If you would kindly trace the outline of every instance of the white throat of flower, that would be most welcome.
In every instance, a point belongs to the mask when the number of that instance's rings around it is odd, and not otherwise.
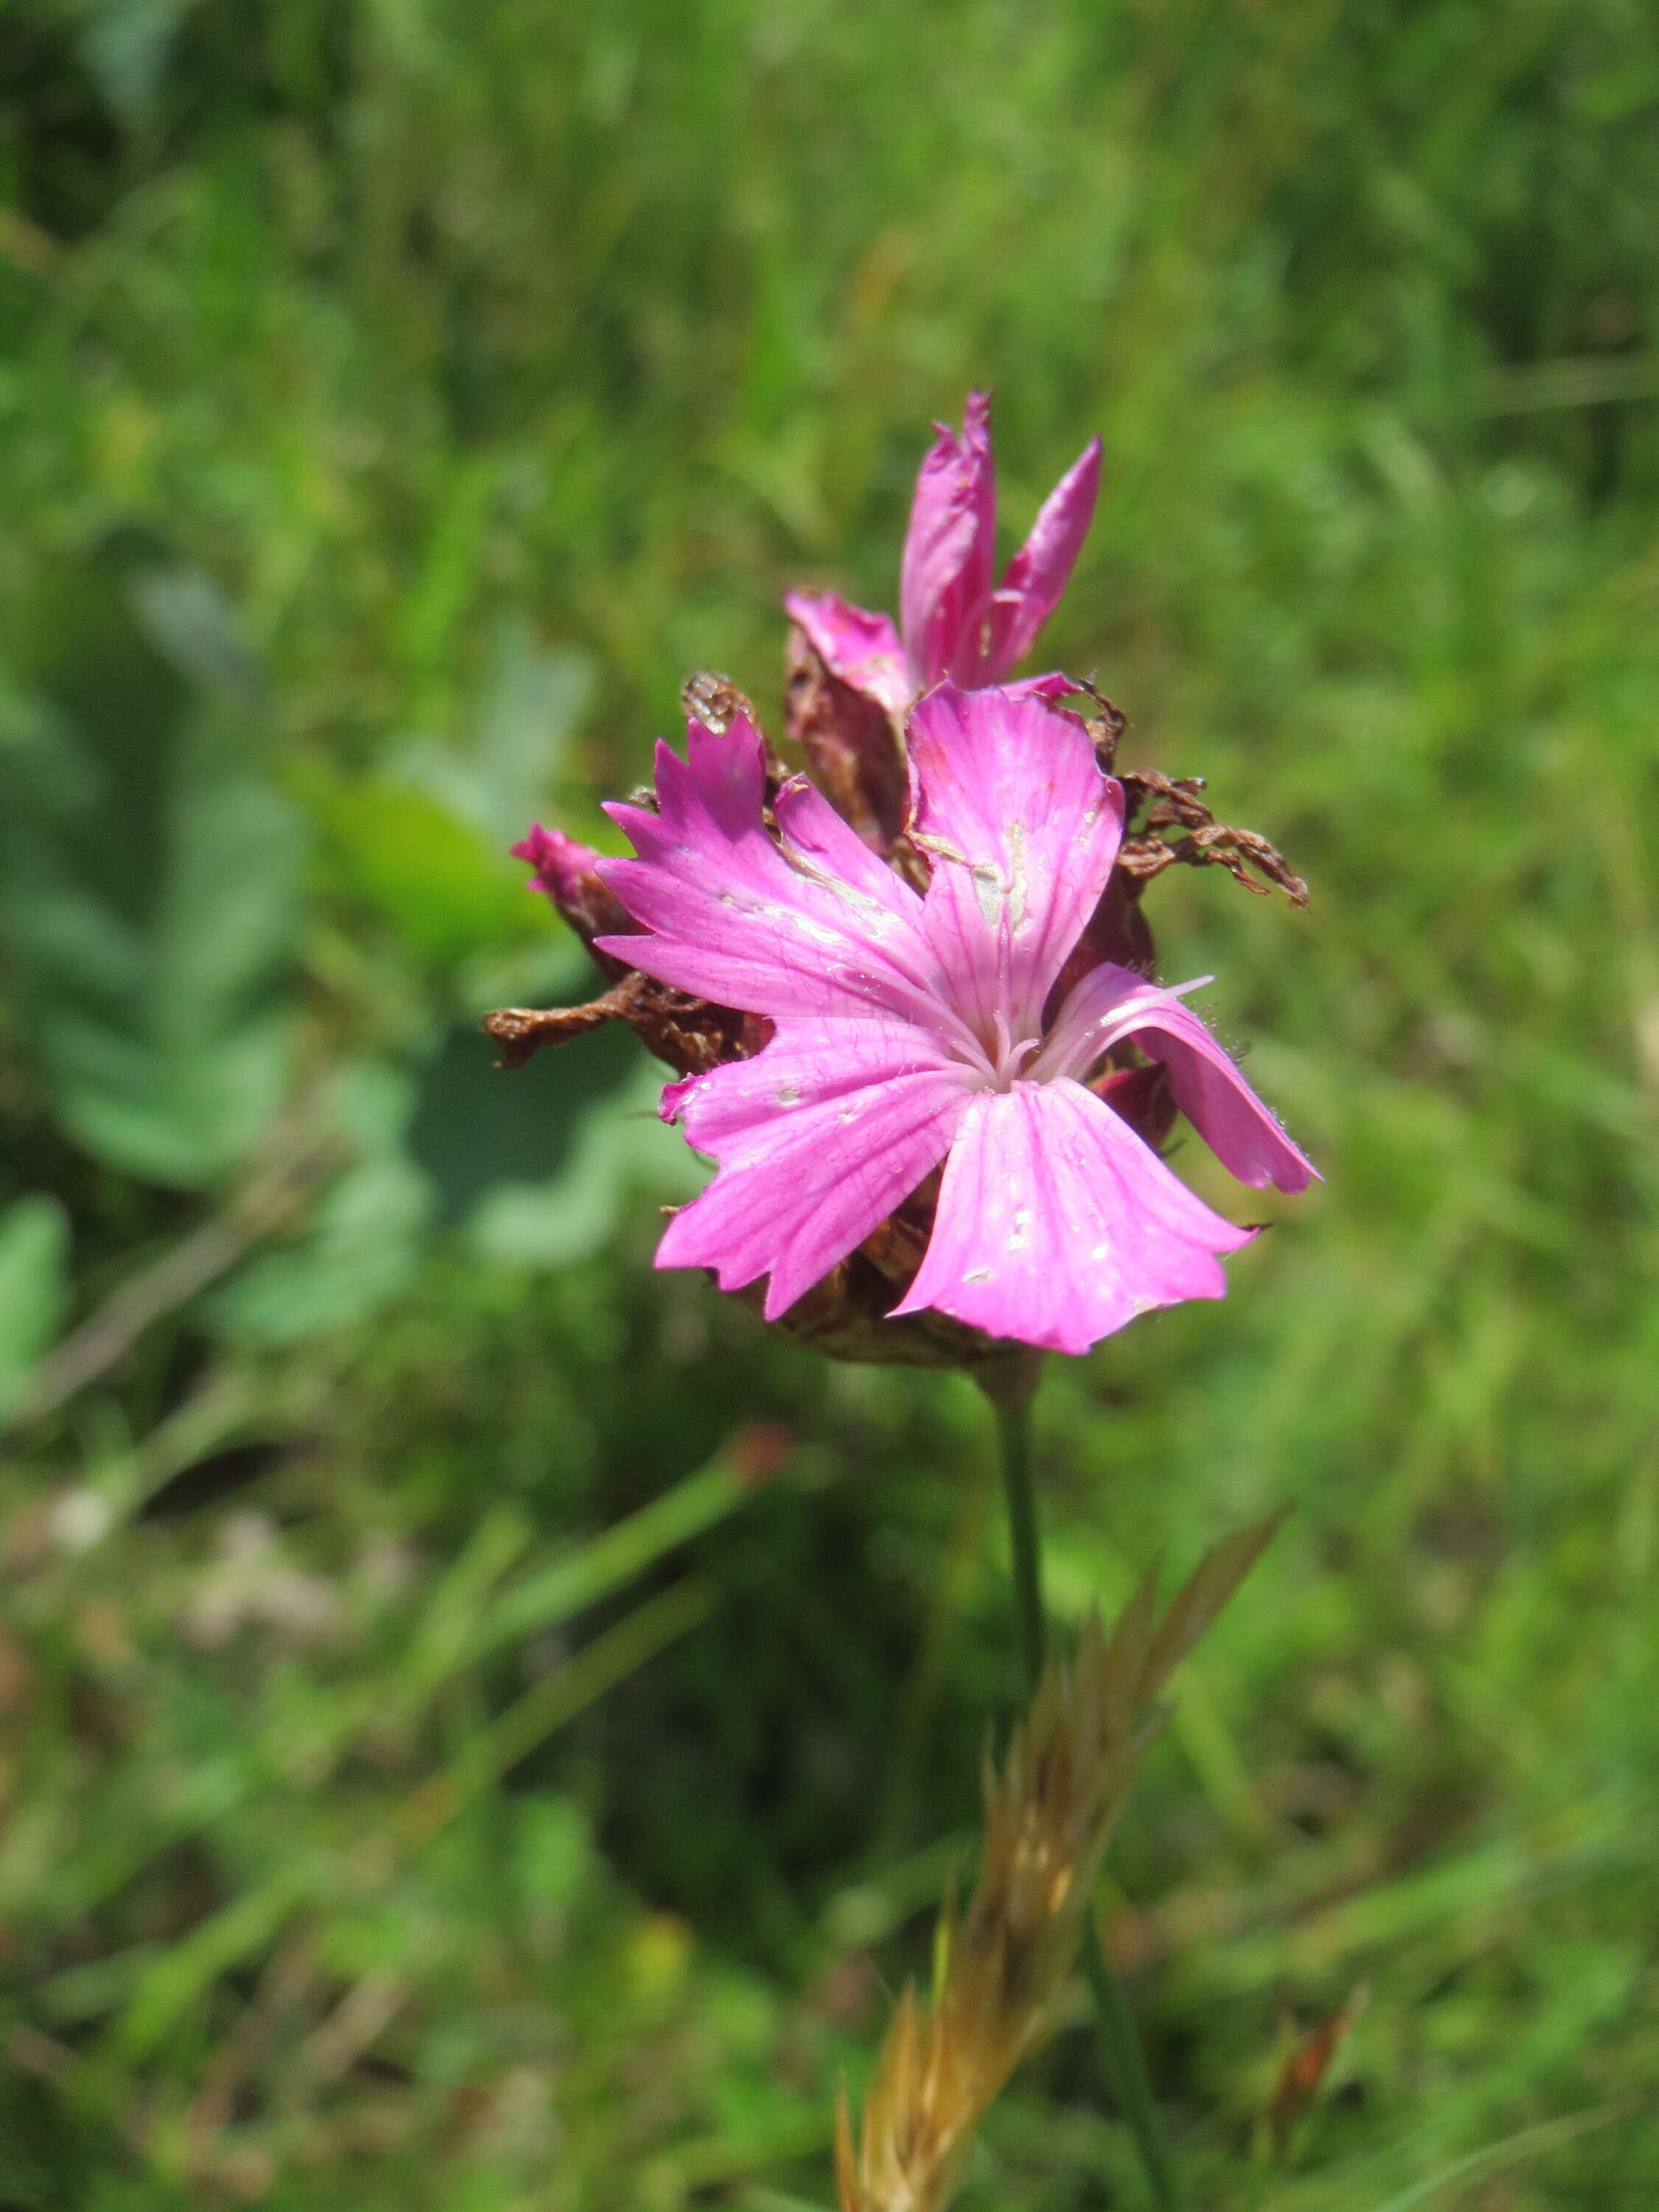
[[[1165,1006],[1201,988],[1214,980],[1209,974],[1172,987],[1149,983],[1097,1015],[1067,1018],[1065,1008],[1048,1035],[1014,1036],[1005,1012],[996,1012],[993,1038],[982,1042],[975,1038],[973,1054],[963,1055],[979,1079],[975,1087],[1006,1093],[1017,1081],[1048,1082],[1067,1077],[1081,1080],[1114,1046],[1152,1021]]]

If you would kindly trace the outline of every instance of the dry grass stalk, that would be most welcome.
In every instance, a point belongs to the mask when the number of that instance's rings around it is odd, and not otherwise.
[[[927,2003],[907,1988],[882,2047],[856,2140],[844,2100],[838,2118],[836,2159],[841,2212],[939,2212],[950,2198],[978,2123],[1014,2069],[1044,2036],[1075,1959],[1089,1900],[1115,1811],[1164,1715],[1156,1701],[1174,1670],[1202,1635],[1277,1528],[1278,1517],[1235,1534],[1209,1552],[1159,1619],[1151,1577],[1138,1588],[1109,1637],[1091,1621],[1068,1668],[1051,1662],[999,1771],[987,1757],[984,1861],[965,1913],[947,1905],[941,1925],[934,1995]]]

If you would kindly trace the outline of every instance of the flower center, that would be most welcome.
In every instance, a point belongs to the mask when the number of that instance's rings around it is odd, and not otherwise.
[[[1026,1071],[1028,1061],[1039,1051],[1042,1040],[1038,1036],[1013,1037],[1006,1014],[999,1009],[994,1016],[989,1036],[974,1031],[973,1039],[976,1050],[971,1058],[965,1053],[962,1056],[984,1077],[984,1087],[1003,1092],[1010,1091],[1014,1082]]]

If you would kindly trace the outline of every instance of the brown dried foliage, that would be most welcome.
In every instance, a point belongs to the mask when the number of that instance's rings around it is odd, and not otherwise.
[[[1119,852],[1118,868],[1140,882],[1150,880],[1172,865],[1221,865],[1246,889],[1265,896],[1272,885],[1282,890],[1295,906],[1308,904],[1308,886],[1266,838],[1255,832],[1219,823],[1197,795],[1205,787],[1203,778],[1173,779],[1152,770],[1139,770],[1121,776],[1131,820],[1144,807],[1146,811]],[[1173,829],[1187,832],[1170,842],[1158,833]],[[1252,868],[1267,879],[1258,884],[1249,873]]]
[[[617,1019],[629,1024],[652,1053],[683,1076],[704,1073],[716,1065],[755,1055],[772,1036],[772,1023],[678,990],[629,969],[611,989],[580,1006],[554,1009],[502,1008],[484,1016],[480,1025],[499,1048],[501,1066],[520,1069],[543,1047],[564,1043]]]
[[[1116,749],[1129,724],[1124,713],[1088,682],[1081,685],[1095,712],[1083,714],[1070,708],[1057,708],[1081,722],[1092,738],[1103,768],[1119,777],[1125,792],[1127,817],[1133,829],[1120,852],[1118,866],[1138,887],[1175,864],[1222,866],[1249,890],[1267,896],[1268,884],[1278,886],[1298,907],[1308,904],[1308,886],[1261,834],[1218,823],[1198,795],[1206,788],[1202,777],[1171,778],[1151,769],[1121,771],[1116,768]],[[1171,828],[1188,833],[1170,843],[1157,833]],[[1266,884],[1255,882],[1248,872],[1252,866],[1267,879]]]
[[[931,2002],[907,1989],[883,2045],[856,2136],[844,2100],[838,2118],[836,2160],[841,2212],[938,2212],[949,2201],[980,2120],[1015,2068],[1045,2036],[1074,1960],[1112,1820],[1145,1751],[1164,1721],[1159,1695],[1276,1530],[1278,1516],[1228,1538],[1207,1554],[1159,1618],[1151,1577],[1139,1586],[1109,1635],[1091,1622],[1069,1669],[1051,1662],[999,1771],[988,1763],[982,1870],[965,1912],[946,1909],[940,1932],[941,1966]]]
[[[1268,2107],[1267,2119],[1270,2139],[1275,2157],[1284,2158],[1299,2126],[1317,2102],[1331,2063],[1368,2002],[1368,1988],[1362,1983],[1342,2006],[1320,2018],[1298,2038],[1283,2062]]]

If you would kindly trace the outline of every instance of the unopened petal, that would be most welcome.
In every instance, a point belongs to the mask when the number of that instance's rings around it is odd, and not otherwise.
[[[999,1337],[1076,1355],[1144,1312],[1190,1298],[1221,1297],[1226,1282],[1217,1256],[1247,1243],[1253,1233],[1226,1222],[1192,1194],[1112,1109],[1077,1083],[1065,1079],[975,1094],[963,1114],[944,1170],[933,1234],[919,1273],[896,1315],[934,1309]]]
[[[988,618],[984,668],[977,681],[994,684],[1024,656],[1063,594],[1093,514],[1099,489],[1102,449],[1097,436],[1044,501],[1025,543],[1013,556],[994,596]]]
[[[592,873],[601,856],[594,850],[556,829],[550,830],[535,821],[525,838],[509,848],[513,857],[524,860],[533,869],[532,884],[559,905],[565,902],[585,875]]]
[[[994,574],[995,486],[988,427],[989,398],[975,392],[968,396],[961,438],[944,424],[921,468],[911,511],[901,572],[901,626],[913,694],[949,676],[971,682],[977,660],[976,630],[990,597]]]
[[[592,950],[598,936],[626,928],[627,912],[600,876],[600,855],[592,848],[560,831],[535,822],[525,838],[510,848],[514,856],[527,862],[533,870],[533,887],[546,895],[562,916]],[[630,963],[628,959],[596,952],[600,963],[615,978],[625,975]]]
[[[1060,672],[1048,672],[1000,687],[1008,696],[1018,698],[1030,697],[1047,701],[1055,701],[1079,694],[1084,688],[1079,683]]]

